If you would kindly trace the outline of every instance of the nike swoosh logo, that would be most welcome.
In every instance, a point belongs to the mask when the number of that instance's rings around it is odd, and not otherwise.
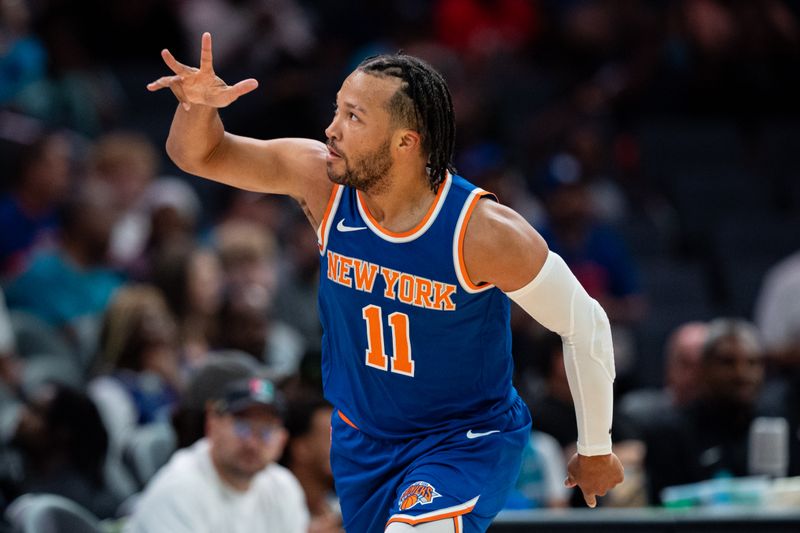
[[[365,227],[355,227],[345,226],[344,223],[344,219],[340,219],[340,220],[336,226],[338,231],[343,232],[349,232],[363,230],[368,229],[364,226]]]
[[[468,439],[473,439],[482,437],[495,433],[499,433],[500,431],[499,430],[495,430],[484,432],[474,432],[470,429],[467,433],[466,435]]]

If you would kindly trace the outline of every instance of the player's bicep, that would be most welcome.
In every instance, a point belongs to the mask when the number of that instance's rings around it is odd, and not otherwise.
[[[468,224],[464,240],[464,260],[468,275],[473,282],[492,284],[506,292],[512,291],[524,286],[536,276],[547,258],[548,248],[546,243],[539,233],[519,214],[507,207],[492,201],[483,200],[478,203]]]
[[[322,214],[333,186],[327,177],[326,162],[327,149],[323,143],[309,139],[286,138],[267,140],[261,140],[225,133],[223,139],[208,158],[204,167],[204,177],[240,188],[256,192],[288,195],[307,205],[312,212]]]

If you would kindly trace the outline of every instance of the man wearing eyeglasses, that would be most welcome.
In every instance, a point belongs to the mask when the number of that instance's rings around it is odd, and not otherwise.
[[[296,478],[286,469],[275,463],[281,454],[287,439],[287,432],[283,425],[283,401],[271,382],[260,377],[233,381],[207,402],[206,411],[205,437],[188,448],[177,452],[165,467],[158,472],[145,491],[126,527],[128,533],[204,533],[255,533],[259,532],[282,533],[305,533],[308,529],[309,514],[302,490]]]

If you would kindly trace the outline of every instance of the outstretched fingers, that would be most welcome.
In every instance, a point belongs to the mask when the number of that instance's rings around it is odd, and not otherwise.
[[[197,69],[194,69],[177,61],[168,49],[162,49],[161,55],[166,64],[175,74],[179,75],[188,73],[192,72]]]
[[[257,88],[258,82],[253,79],[246,79],[232,86],[225,86],[216,90],[212,105],[219,107],[224,107],[231,104],[244,94],[248,93]]]
[[[148,84],[147,85],[147,89],[151,91],[156,91],[164,88],[169,87],[173,84],[181,80],[180,76],[165,76],[158,79]]]
[[[250,78],[241,81],[230,87],[231,92],[233,93],[238,97],[248,93],[254,90],[258,87],[258,81],[252,78]]]
[[[212,42],[211,36],[209,32],[204,32],[201,39],[200,71],[208,73],[213,73],[213,65]]]

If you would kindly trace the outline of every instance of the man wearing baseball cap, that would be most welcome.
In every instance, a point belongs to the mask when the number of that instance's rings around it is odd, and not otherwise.
[[[128,533],[212,533],[258,533],[305,533],[308,528],[309,515],[302,489],[294,476],[286,469],[275,463],[282,453],[287,437],[283,422],[283,399],[270,380],[254,375],[244,378],[229,376],[218,381],[206,400],[205,436],[188,448],[178,451],[156,475],[146,489],[126,527]]]

